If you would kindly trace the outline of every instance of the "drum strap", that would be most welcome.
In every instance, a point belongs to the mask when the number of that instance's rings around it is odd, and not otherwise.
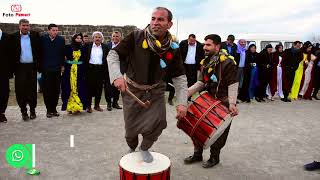
[[[193,128],[191,134],[190,132],[190,137],[192,137],[195,131],[199,125],[203,120],[208,113],[221,102],[219,101],[216,102],[210,106],[211,107],[207,109],[205,113],[201,116]]]

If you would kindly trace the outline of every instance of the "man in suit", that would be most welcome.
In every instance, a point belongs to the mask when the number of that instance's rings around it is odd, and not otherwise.
[[[231,34],[231,36],[230,34],[227,38],[227,41],[226,41],[221,44],[221,48],[224,49],[226,49],[231,56],[236,57],[238,56],[237,51],[237,46],[234,42],[235,38],[235,36]]]
[[[0,119],[0,123],[6,123],[7,121],[7,117],[6,119],[5,112],[7,107],[9,96],[9,80],[12,76],[12,64],[9,58],[9,52],[8,54],[9,48],[9,35],[6,33],[2,32],[1,28],[0,30],[0,64],[1,62],[0,71]]]
[[[101,32],[97,31],[93,33],[93,43],[90,43],[87,48],[88,48],[87,65],[87,74],[88,96],[88,107],[87,111],[88,113],[92,113],[91,102],[92,104],[92,98],[95,97],[95,101],[94,110],[102,112],[103,110],[100,106],[100,102],[101,98],[103,85],[105,77],[106,72],[107,68],[106,57],[109,51],[109,50],[106,44],[102,43],[104,39],[103,35]]]
[[[61,77],[61,72],[63,68],[65,57],[65,42],[64,38],[58,35],[58,26],[54,24],[49,24],[48,29],[48,33],[44,34],[41,38],[41,45],[42,49],[41,54],[42,55],[40,64],[40,68],[42,73],[43,83],[43,95],[45,104],[47,111],[47,117],[50,118],[54,116],[60,116],[56,109],[58,102],[60,93]]]
[[[197,82],[197,72],[200,71],[200,61],[204,58],[204,54],[203,45],[199,42],[196,40],[196,36],[194,34],[190,34],[187,40],[185,40],[181,41],[179,45],[182,59],[184,61],[184,65],[186,73],[188,83],[188,87],[190,87],[195,83]]]
[[[34,31],[30,31],[30,25],[28,19],[21,19],[19,22],[19,29],[21,30],[13,34],[11,42],[12,44],[11,48],[12,52],[13,60],[15,64],[14,66],[15,80],[15,86],[16,98],[22,114],[22,119],[25,121],[36,118],[36,114],[35,110],[37,103],[37,69],[39,68],[40,48],[40,38],[39,33]],[[30,108],[30,118],[27,112],[27,103]]]
[[[107,110],[111,112],[112,108],[118,109],[122,109],[122,108],[118,103],[120,92],[117,88],[110,83],[109,73],[107,67],[107,73],[105,73],[105,81],[104,86],[105,96],[107,104]],[[120,43],[121,39],[121,33],[118,31],[116,31],[112,33],[111,43],[110,41],[107,45],[107,46],[109,50],[113,49],[115,47]],[[122,63],[120,67],[121,67],[121,72],[123,75],[125,71],[125,67],[123,67],[124,63]]]

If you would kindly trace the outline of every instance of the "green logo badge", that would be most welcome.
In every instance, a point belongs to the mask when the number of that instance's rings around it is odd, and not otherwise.
[[[7,149],[6,154],[6,159],[9,165],[16,168],[20,168],[25,167],[28,169],[32,168],[33,166],[33,157],[34,145],[32,144],[13,144]]]

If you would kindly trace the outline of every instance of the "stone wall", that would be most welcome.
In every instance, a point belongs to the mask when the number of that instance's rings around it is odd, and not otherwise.
[[[127,35],[132,31],[138,28],[134,26],[121,26],[101,25],[96,26],[90,25],[58,25],[57,23],[59,30],[59,35],[63,36],[67,42],[65,43],[69,43],[73,34],[81,32],[87,34],[88,34],[90,38],[92,34],[94,31],[100,31],[104,34],[105,42],[110,41],[112,32],[114,31],[118,31],[122,33],[123,37]],[[0,23],[0,28],[1,28],[3,32],[12,33],[13,33],[19,30],[18,25],[19,24],[5,23]],[[47,31],[47,24],[31,24],[31,30],[37,31],[42,33]]]

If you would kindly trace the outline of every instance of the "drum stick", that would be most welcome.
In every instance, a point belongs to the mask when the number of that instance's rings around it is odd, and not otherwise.
[[[137,97],[127,88],[126,91],[131,97],[143,107],[145,108],[149,108],[150,104],[151,104],[149,100],[148,100],[145,102],[143,102]]]

